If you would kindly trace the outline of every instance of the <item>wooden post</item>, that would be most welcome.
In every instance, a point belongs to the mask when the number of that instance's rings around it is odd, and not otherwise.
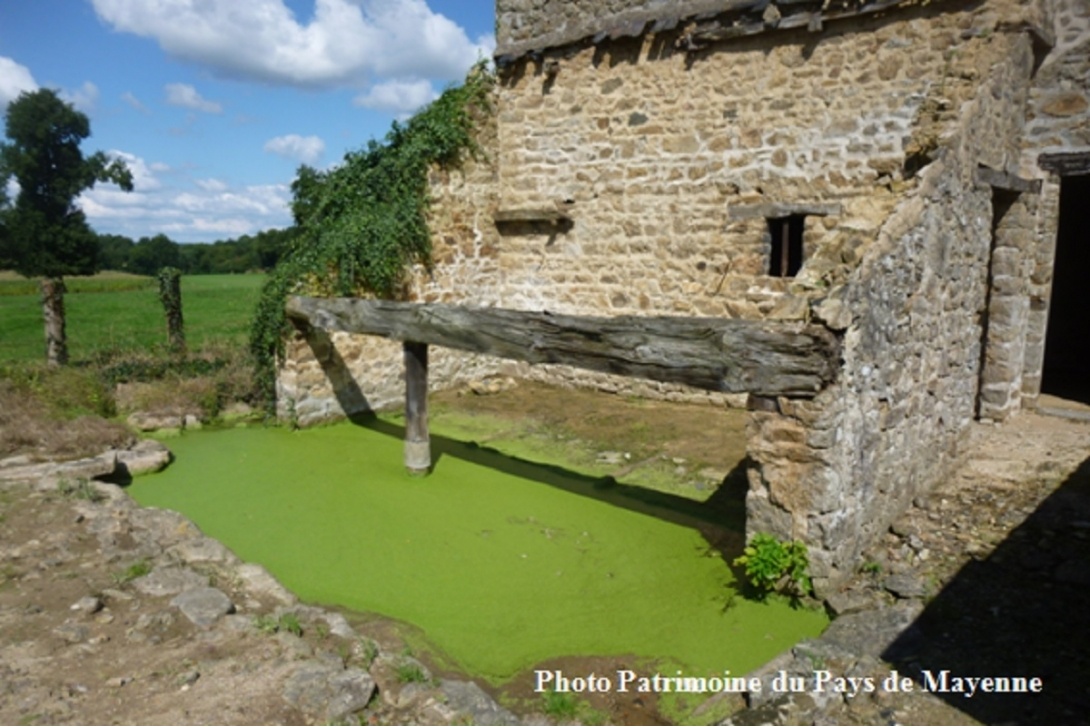
[[[427,416],[427,394],[428,344],[405,341],[403,345],[405,368],[406,390],[406,403],[405,407],[406,425],[404,452],[404,463],[410,474],[419,475],[427,474],[431,467],[430,444]]]

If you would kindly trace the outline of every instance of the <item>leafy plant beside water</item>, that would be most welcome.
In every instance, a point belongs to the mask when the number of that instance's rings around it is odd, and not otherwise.
[[[750,583],[763,597],[772,592],[778,592],[795,597],[807,596],[813,591],[809,571],[808,548],[800,541],[783,541],[770,533],[756,533],[744,550],[742,555],[735,559],[734,565],[743,567]]]
[[[292,187],[294,196],[292,210],[300,232],[264,286],[251,329],[250,347],[255,359],[255,382],[270,414],[275,406],[275,365],[284,356],[284,340],[289,328],[283,308],[288,295],[302,291],[325,296],[357,296],[366,294],[393,299],[403,297],[407,272],[414,263],[430,267],[431,240],[426,221],[429,169],[457,167],[467,153],[478,152],[473,133],[477,117],[489,111],[488,97],[494,79],[482,63],[471,70],[463,86],[452,88],[404,124],[395,123],[383,142],[370,141],[365,149],[347,154],[341,166],[322,172],[302,166]]]

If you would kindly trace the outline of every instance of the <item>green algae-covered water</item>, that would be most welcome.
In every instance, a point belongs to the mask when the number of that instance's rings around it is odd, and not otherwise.
[[[686,674],[743,674],[801,639],[818,634],[827,623],[825,615],[775,602],[759,603],[729,596],[737,585],[723,558],[712,550],[686,515],[616,504],[596,495],[588,479],[463,445],[439,446],[434,473],[424,478],[409,477],[402,466],[402,443],[397,437],[368,428],[345,424],[302,431],[250,428],[190,433],[169,442],[177,460],[163,473],[138,479],[128,491],[142,504],[179,510],[246,560],[261,563],[304,600],[375,612],[411,623],[468,672],[499,682],[552,657],[630,654],[685,668]]]

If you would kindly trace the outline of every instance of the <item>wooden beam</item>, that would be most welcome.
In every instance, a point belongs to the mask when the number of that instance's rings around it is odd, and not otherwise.
[[[836,336],[824,327],[796,322],[738,320],[690,317],[603,317],[556,315],[549,313],[341,298],[329,299],[290,297],[285,308],[288,316],[296,325],[382,336],[397,340],[419,342],[529,362],[562,364],[608,373],[683,384],[718,392],[746,392],[766,396],[812,397],[833,380],[838,367],[840,344]]]
[[[404,464],[411,474],[427,474],[431,468],[430,439],[427,414],[428,372],[428,344],[406,341],[403,345],[406,387],[406,402],[405,406],[406,426],[404,449]]]

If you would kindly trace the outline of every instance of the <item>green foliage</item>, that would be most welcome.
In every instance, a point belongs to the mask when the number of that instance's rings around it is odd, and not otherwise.
[[[101,493],[85,478],[80,477],[74,482],[67,480],[61,480],[58,484],[58,491],[64,496],[88,501],[94,503],[102,501],[106,497]]]
[[[420,665],[412,662],[407,662],[399,665],[396,669],[396,675],[399,682],[404,684],[411,683],[425,683],[429,681],[428,676]]]
[[[431,238],[426,224],[428,173],[433,166],[456,167],[467,153],[477,152],[473,137],[475,115],[488,110],[488,96],[493,80],[482,64],[473,69],[462,86],[449,89],[405,124],[395,123],[382,144],[372,140],[364,149],[347,154],[340,167],[323,172],[302,166],[292,187],[295,198],[292,207],[300,233],[266,284],[251,328],[251,347],[255,360],[255,381],[270,411],[274,405],[275,361],[283,355],[283,341],[288,329],[283,306],[288,295],[305,290],[316,295],[402,297],[408,268],[414,264],[430,265]]]
[[[0,365],[0,378],[9,382],[19,391],[39,401],[48,408],[52,416],[62,419],[74,419],[82,416],[93,415],[109,418],[117,414],[111,386],[104,381],[96,371],[84,367],[48,368],[39,363],[18,363],[6,362]]]
[[[68,340],[73,362],[97,360],[101,357],[145,360],[165,347],[163,309],[158,299],[155,279],[105,275],[101,278],[64,278],[69,291],[66,297]],[[251,368],[246,344],[249,320],[264,280],[261,275],[200,275],[185,277],[185,320],[187,348],[192,352],[214,348],[218,357],[228,353],[230,358],[244,360],[247,379]],[[43,347],[41,302],[37,284],[22,280],[0,279],[0,360],[36,361],[40,359]],[[29,285],[27,295],[6,295],[8,286]]]
[[[20,189],[14,205],[1,208],[0,260],[25,277],[42,277],[48,361],[60,366],[68,361],[65,325],[63,276],[95,273],[98,265],[98,239],[87,224],[84,213],[75,203],[76,196],[99,181],[113,181],[126,190],[132,190],[132,175],[121,160],[111,160],[100,151],[85,159],[79,144],[91,134],[88,117],[60,99],[55,91],[43,89],[23,93],[7,108],[5,130],[9,143],[0,144],[0,182],[14,177]]]
[[[581,702],[571,694],[550,690],[542,695],[543,703],[542,710],[544,714],[554,719],[563,720],[570,720],[576,718],[580,711]]]
[[[279,630],[298,636],[302,636],[303,630],[301,625],[296,615],[289,612],[281,615],[278,621]]]
[[[150,573],[152,569],[152,565],[150,561],[146,559],[141,559],[120,572],[115,573],[113,577],[115,582],[119,585],[125,584]]]
[[[173,267],[164,267],[159,272],[157,276],[159,284],[159,299],[163,306],[167,324],[169,344],[171,351],[175,353],[185,353],[185,342],[181,290],[180,285],[181,271]]]
[[[142,238],[130,248],[124,270],[143,275],[156,275],[161,268],[172,268],[180,266],[182,262],[182,258],[179,245],[162,233],[150,238],[146,237]]]
[[[303,634],[303,629],[297,617],[294,613],[287,612],[280,615],[279,618],[274,618],[270,615],[259,615],[254,618],[253,623],[256,629],[263,633],[270,634],[274,634],[280,632],[286,632],[301,637]]]
[[[132,175],[122,161],[110,159],[101,151],[84,158],[79,144],[91,134],[88,117],[61,100],[55,91],[43,89],[24,93],[9,105],[6,115],[6,132],[9,142],[0,146],[0,178],[13,177],[21,188],[13,206],[3,212],[6,233],[1,257],[23,276],[57,278],[67,275],[91,274],[97,270],[98,242],[74,200],[84,190],[101,181],[113,181],[126,190],[132,190]]]
[[[743,567],[751,585],[763,596],[774,591],[785,593],[794,596],[804,596],[811,593],[812,586],[809,574],[809,563],[807,547],[800,541],[782,541],[770,533],[756,533],[741,555],[735,560],[733,565]]]

